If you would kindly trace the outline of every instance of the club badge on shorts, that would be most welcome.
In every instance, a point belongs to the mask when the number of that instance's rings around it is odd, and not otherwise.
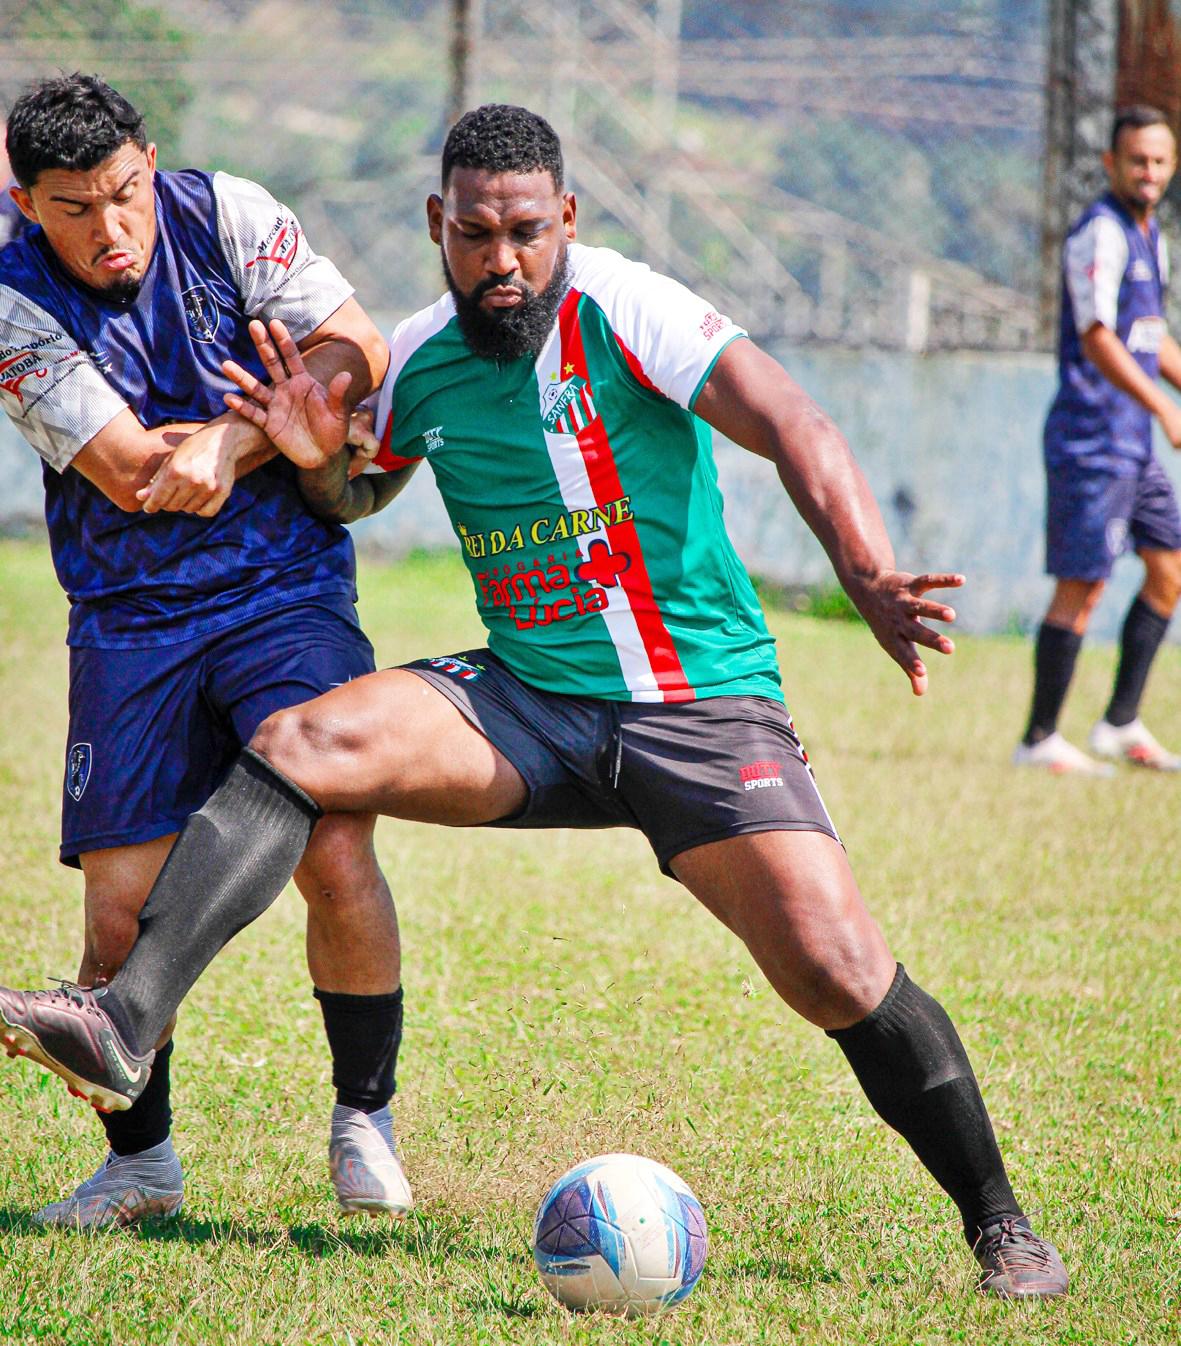
[[[67,761],[66,790],[76,802],[80,801],[91,775],[92,763],[92,745],[88,742],[80,742],[72,745],[69,750]]]

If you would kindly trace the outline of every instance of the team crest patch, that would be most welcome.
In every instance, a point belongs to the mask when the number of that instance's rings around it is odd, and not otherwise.
[[[220,323],[220,311],[207,286],[199,284],[183,292],[182,297],[190,330],[195,340],[208,344],[213,342]]]
[[[92,745],[88,742],[80,742],[72,745],[68,752],[66,787],[69,794],[76,802],[80,801],[90,778],[92,766]]]
[[[556,383],[545,388],[542,397],[542,421],[545,430],[551,433],[576,434],[592,422],[597,416],[593,401],[591,389],[585,378],[575,375],[560,383]]]

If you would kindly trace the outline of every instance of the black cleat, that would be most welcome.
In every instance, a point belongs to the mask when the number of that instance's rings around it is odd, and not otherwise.
[[[1055,1246],[1034,1233],[1024,1217],[1009,1217],[983,1227],[973,1251],[983,1271],[978,1284],[981,1292],[1007,1299],[1051,1298],[1065,1294],[1068,1288],[1068,1276]]]
[[[131,1051],[100,1002],[106,988],[85,988],[63,981],[58,989],[24,992],[0,987],[0,1043],[10,1057],[25,1056],[63,1077],[73,1094],[83,1098],[100,1111],[127,1110],[146,1086],[155,1052],[139,1055]]]

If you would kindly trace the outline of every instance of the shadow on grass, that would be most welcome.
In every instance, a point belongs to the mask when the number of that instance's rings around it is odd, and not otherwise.
[[[294,1224],[288,1228],[258,1229],[233,1219],[204,1219],[183,1213],[170,1219],[147,1218],[128,1230],[93,1230],[95,1237],[115,1233],[147,1243],[182,1243],[195,1244],[236,1243],[263,1249],[293,1248],[310,1259],[321,1259],[343,1253],[375,1258],[395,1252],[441,1268],[457,1260],[485,1263],[504,1260],[505,1248],[477,1236],[458,1220],[411,1214],[405,1221],[374,1220],[336,1225],[325,1223]],[[31,1210],[0,1206],[0,1234],[45,1236],[55,1231],[34,1224]]]

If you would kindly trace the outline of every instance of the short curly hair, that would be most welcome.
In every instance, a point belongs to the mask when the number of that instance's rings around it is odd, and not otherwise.
[[[96,167],[128,141],[145,150],[147,143],[143,117],[124,97],[98,77],[76,72],[33,83],[14,103],[7,121],[7,151],[13,175],[25,190],[34,186],[40,173],[48,169],[89,170]]]
[[[445,189],[455,167],[485,170],[491,172],[529,172],[544,170],[550,173],[558,191],[564,187],[564,167],[560,140],[550,124],[539,115],[517,105],[486,104],[464,114],[451,129],[445,141],[442,156],[442,184]]]

